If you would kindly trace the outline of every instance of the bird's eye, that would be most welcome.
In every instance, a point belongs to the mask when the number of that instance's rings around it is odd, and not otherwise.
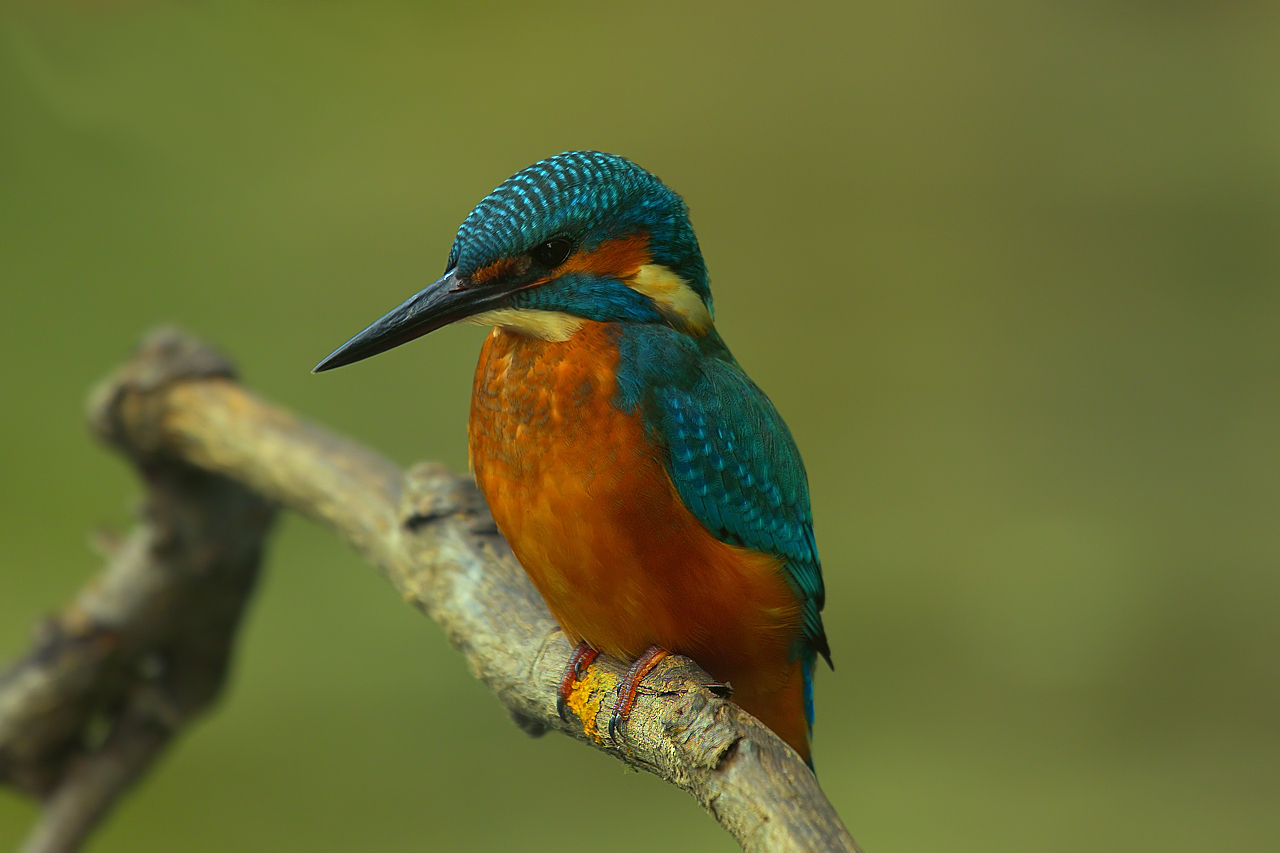
[[[566,238],[555,238],[531,249],[528,254],[539,264],[547,268],[557,267],[567,259],[573,248],[572,242]]]

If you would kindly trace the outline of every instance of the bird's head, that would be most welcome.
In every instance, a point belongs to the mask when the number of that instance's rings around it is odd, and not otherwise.
[[[526,335],[552,340],[567,340],[586,320],[665,324],[697,338],[707,334],[713,327],[712,301],[706,269],[682,199],[653,175],[620,156],[593,152],[567,152],[533,164],[508,179],[478,204],[459,227],[444,276],[354,337],[314,368],[318,372],[370,357],[454,322],[504,326]]]

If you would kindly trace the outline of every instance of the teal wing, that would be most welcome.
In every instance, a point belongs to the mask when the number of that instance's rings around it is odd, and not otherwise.
[[[668,447],[667,468],[684,503],[697,518],[722,541],[784,557],[787,575],[803,604],[803,645],[831,660],[820,613],[825,603],[825,590],[814,535],[806,472],[796,445],[784,421],[764,393],[734,364],[712,360],[704,365],[701,378],[689,388],[668,388],[657,391],[653,413]]]
[[[633,333],[619,343],[624,350],[620,365],[635,365],[636,375],[619,372],[621,404],[638,403],[649,432],[665,451],[665,465],[685,505],[719,540],[783,557],[785,572],[802,604],[803,628],[797,651],[809,662],[819,653],[830,663],[830,652],[821,617],[826,595],[816,546],[806,472],[790,431],[770,400],[745,374],[716,338],[718,350],[709,355],[685,336],[649,328],[645,333]]]

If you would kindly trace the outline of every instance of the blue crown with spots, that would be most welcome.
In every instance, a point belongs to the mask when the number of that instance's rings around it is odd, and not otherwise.
[[[476,206],[459,227],[445,271],[456,267],[463,277],[498,259],[518,254],[556,237],[571,237],[580,248],[591,249],[603,241],[641,232],[648,233],[651,258],[681,275],[706,301],[711,301],[705,266],[682,199],[652,174],[621,156],[591,151],[565,152],[535,163],[507,179]]]

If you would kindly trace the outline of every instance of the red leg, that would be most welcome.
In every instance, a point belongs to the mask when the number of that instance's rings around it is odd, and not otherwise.
[[[611,738],[616,739],[618,729],[629,717],[634,705],[639,685],[643,679],[657,664],[670,655],[668,651],[656,645],[652,645],[633,663],[619,685],[617,703],[609,724],[609,733]]]
[[[577,681],[581,678],[584,671],[595,659],[599,655],[598,651],[582,640],[575,648],[565,667],[557,692],[557,711],[562,720],[568,722],[567,711],[567,702]]]

